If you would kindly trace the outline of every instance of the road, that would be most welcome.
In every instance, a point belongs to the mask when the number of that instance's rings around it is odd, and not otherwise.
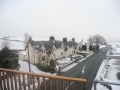
[[[81,78],[85,78],[87,80],[86,89],[86,90],[90,90],[92,88],[92,84],[94,83],[92,83],[102,62],[104,60],[107,58],[107,55],[106,55],[108,51],[110,48],[110,46],[106,46],[108,47],[103,48],[96,52],[94,54],[87,58],[85,60],[78,64],[74,67],[68,71],[66,72],[59,73],[58,75],[63,76],[72,77]],[[71,90],[75,90],[75,87],[74,82],[71,88]],[[80,85],[79,84],[79,88],[82,88],[79,90],[82,90],[83,87]],[[68,85],[66,84],[68,83],[65,83],[66,89],[67,90]],[[60,88],[62,87],[60,86],[59,85],[59,90],[61,90]]]

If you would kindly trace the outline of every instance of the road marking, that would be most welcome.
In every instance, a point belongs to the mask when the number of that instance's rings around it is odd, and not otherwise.
[[[93,59],[89,64],[93,61],[98,57],[100,53],[95,57]]]
[[[90,61],[89,65],[91,63]]]
[[[84,73],[84,69],[87,67],[85,66],[82,71],[82,75]]]
[[[68,90],[69,86],[68,87],[64,90]],[[72,81],[70,85],[74,84],[73,83]]]

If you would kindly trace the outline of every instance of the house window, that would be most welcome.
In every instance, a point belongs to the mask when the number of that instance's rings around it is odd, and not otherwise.
[[[45,56],[42,56],[42,60],[45,60]]]
[[[42,49],[42,52],[45,53],[45,49]]]
[[[63,52],[61,52],[61,55],[63,55]]]

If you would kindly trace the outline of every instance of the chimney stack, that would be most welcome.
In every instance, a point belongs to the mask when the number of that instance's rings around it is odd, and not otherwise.
[[[55,43],[55,39],[54,36],[50,36],[50,41],[53,43]]]
[[[67,43],[67,38],[65,36],[63,39],[64,44],[65,43]]]
[[[72,38],[72,41],[75,42],[75,38]]]

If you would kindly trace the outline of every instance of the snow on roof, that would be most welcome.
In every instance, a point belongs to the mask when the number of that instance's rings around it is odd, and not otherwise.
[[[32,40],[35,41],[48,41],[50,39],[40,38],[36,37],[32,37]]]

